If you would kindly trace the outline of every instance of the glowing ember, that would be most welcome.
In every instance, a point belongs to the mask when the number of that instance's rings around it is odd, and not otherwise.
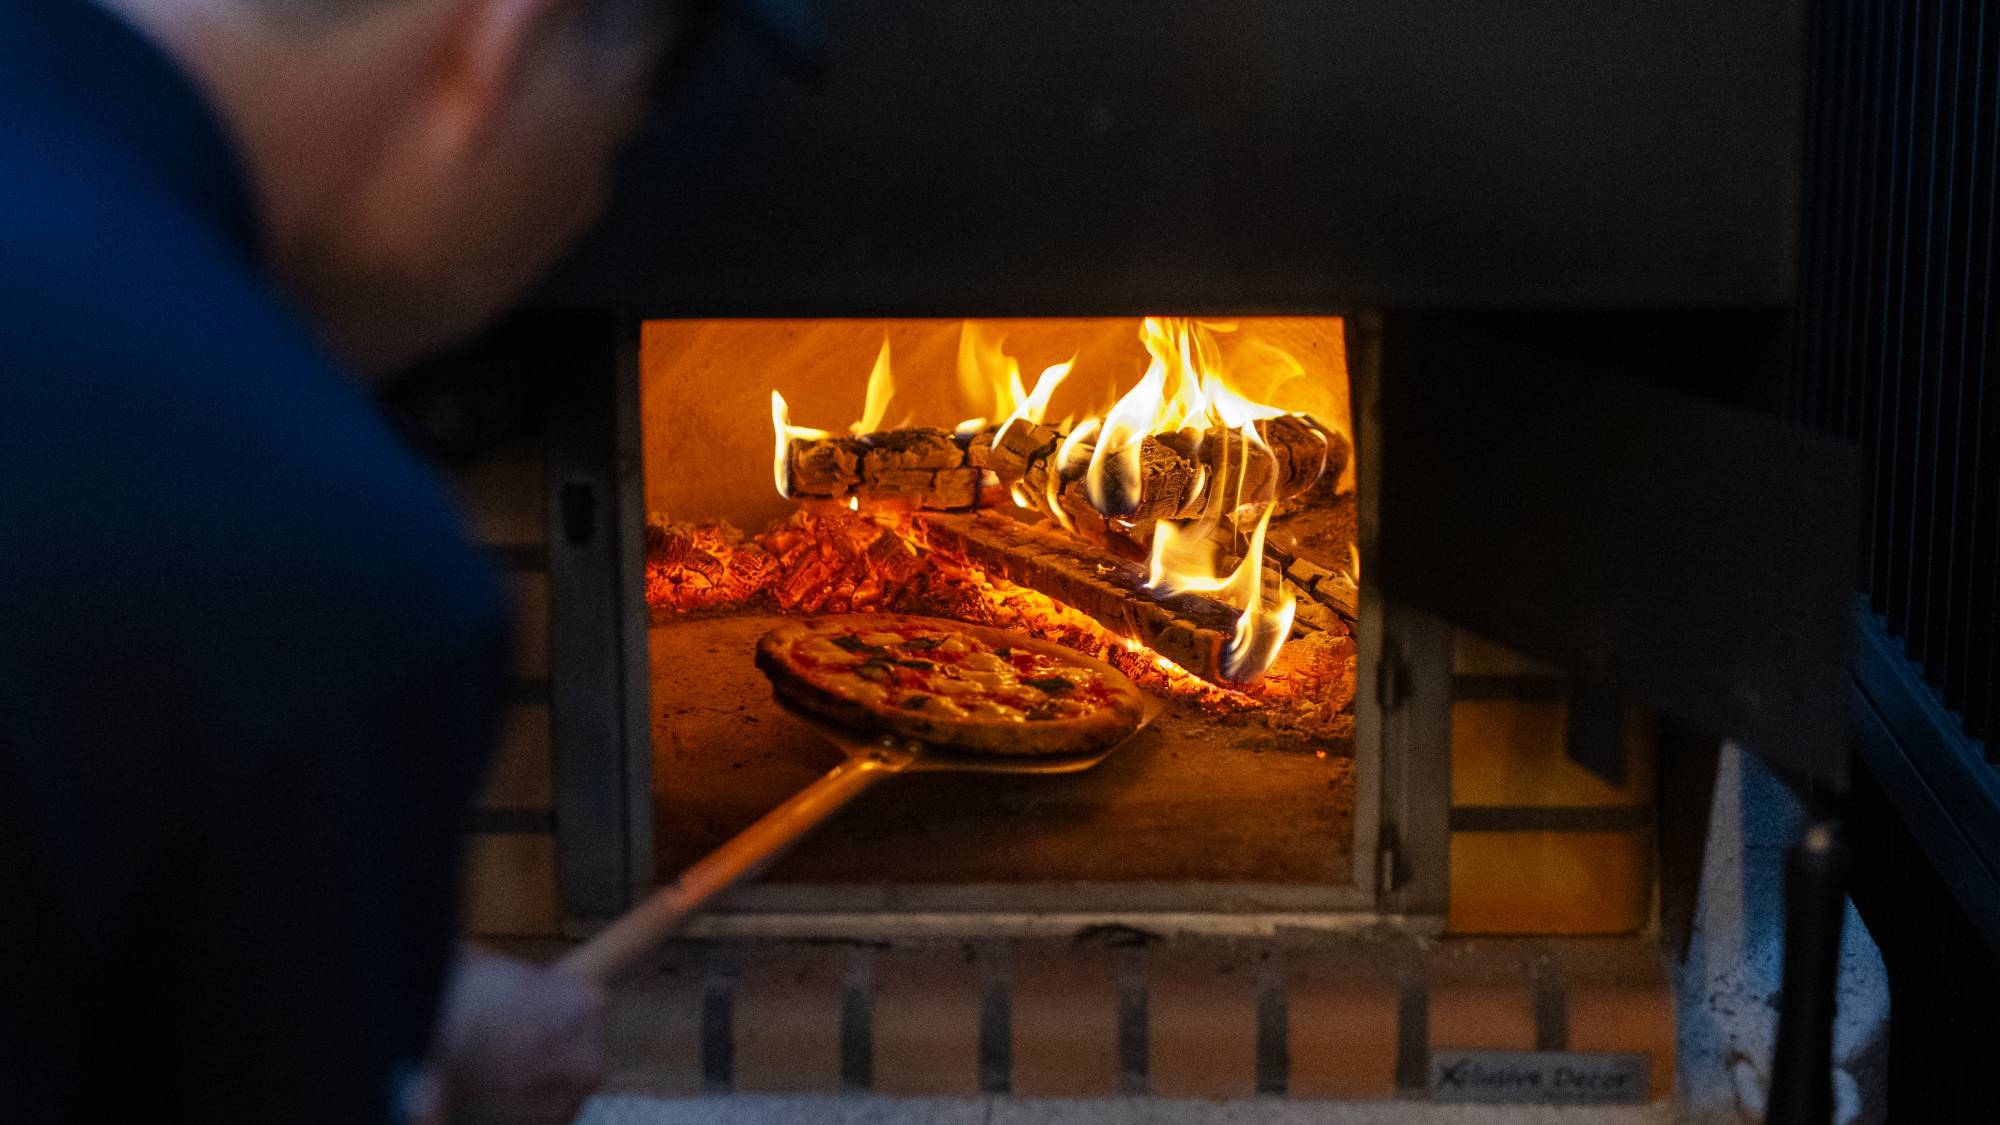
[[[907,517],[886,511],[851,512],[841,505],[808,505],[753,538],[721,523],[676,524],[656,515],[649,522],[645,596],[657,615],[773,608],[796,613],[913,612],[1019,630],[1107,660],[1152,692],[1221,715],[1242,715],[1273,727],[1319,737],[1346,735],[1354,681],[1354,647],[1345,634],[1315,633],[1286,644],[1282,658],[1255,684],[1229,688],[1206,682],[1135,641],[1112,634],[1093,619],[1038,592],[992,578],[981,567],[921,544]]]
[[[684,612],[735,609],[760,595],[776,574],[774,562],[762,548],[724,521],[675,525],[656,515],[647,521],[646,599],[652,610]]]

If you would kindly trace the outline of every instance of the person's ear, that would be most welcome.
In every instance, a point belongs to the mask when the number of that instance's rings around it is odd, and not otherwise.
[[[475,148],[506,112],[509,97],[517,92],[548,43],[549,36],[574,0],[448,0],[451,7],[432,58],[429,86],[439,141],[462,151]]]

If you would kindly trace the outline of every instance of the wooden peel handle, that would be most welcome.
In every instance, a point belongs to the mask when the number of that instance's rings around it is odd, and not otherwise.
[[[643,960],[714,896],[763,870],[807,834],[878,781],[906,769],[916,758],[907,752],[877,751],[851,757],[734,837],[558,961],[557,968],[600,983],[609,983]]]

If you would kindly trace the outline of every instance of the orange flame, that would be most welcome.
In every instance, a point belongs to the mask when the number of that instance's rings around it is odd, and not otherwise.
[[[1205,481],[1207,501],[1196,519],[1179,524],[1164,520],[1154,527],[1148,585],[1162,593],[1200,592],[1241,610],[1234,636],[1223,657],[1223,674],[1234,682],[1253,682],[1275,661],[1290,632],[1296,609],[1295,597],[1281,587],[1275,599],[1265,596],[1262,551],[1276,500],[1274,480],[1271,494],[1255,497],[1242,496],[1243,470],[1229,480],[1232,459],[1247,467],[1252,448],[1267,448],[1254,423],[1283,413],[1282,409],[1255,401],[1235,389],[1226,378],[1213,333],[1233,331],[1233,326],[1166,318],[1146,318],[1140,336],[1152,360],[1140,383],[1118,401],[1102,425],[1085,482],[1093,505],[1109,516],[1136,511],[1142,496],[1141,445],[1146,436],[1193,429],[1206,441],[1219,432],[1223,446],[1213,481]],[[1247,504],[1263,508],[1239,563],[1225,574],[1219,562],[1218,534],[1228,516]],[[1232,434],[1240,440],[1240,452],[1231,456]]]
[[[958,424],[958,434],[978,433],[990,422],[999,430],[1018,418],[1041,423],[1053,393],[1075,366],[1075,358],[1044,368],[1031,392],[1023,384],[1019,361],[1004,351],[1005,337],[989,338],[980,323],[968,319],[962,326],[957,361],[957,378],[965,399],[986,413]]]
[[[867,380],[861,416],[848,427],[851,434],[859,436],[880,430],[894,392],[889,338],[885,332],[881,348]],[[793,441],[816,441],[831,436],[829,431],[790,425],[788,404],[775,388],[772,392],[772,419],[775,441],[774,482],[780,495],[790,499],[789,474],[789,447]]]
[[[1215,333],[1234,332],[1234,325],[1205,323],[1183,318],[1147,317],[1142,323],[1140,337],[1152,361],[1137,385],[1120,398],[1106,416],[1086,482],[1093,505],[1109,516],[1130,513],[1140,502],[1141,445],[1146,436],[1192,429],[1202,434],[1216,429],[1242,429],[1255,421],[1284,414],[1282,409],[1257,402],[1236,391],[1225,378]]]
[[[1149,436],[1183,434],[1198,452],[1204,443],[1220,442],[1220,448],[1198,459],[1199,483],[1192,494],[1206,498],[1192,520],[1159,520],[1152,532],[1148,586],[1163,593],[1198,592],[1229,604],[1241,613],[1222,663],[1225,676],[1237,684],[1255,681],[1275,662],[1290,633],[1297,607],[1293,596],[1279,584],[1274,594],[1264,587],[1263,548],[1277,500],[1275,477],[1266,473],[1267,494],[1244,495],[1253,450],[1269,452],[1255,423],[1286,413],[1265,401],[1306,372],[1291,353],[1257,339],[1234,344],[1226,361],[1218,337],[1236,331],[1233,324],[1148,316],[1138,334],[1150,361],[1139,380],[1100,416],[1060,425],[1066,432],[1052,461],[1044,498],[1015,485],[1011,498],[1020,508],[1041,508],[1074,534],[1078,530],[1060,500],[1061,483],[1081,475],[1090,504],[1121,528],[1144,498],[1142,445]],[[957,381],[966,401],[985,413],[958,423],[956,434],[965,441],[993,424],[1000,430],[1019,419],[1041,424],[1054,394],[1075,368],[1076,358],[1044,368],[1031,391],[1024,386],[1019,360],[1007,353],[1004,340],[970,319],[962,325],[956,361]],[[858,436],[879,429],[894,392],[887,335],[869,378],[862,416],[849,430]],[[825,432],[789,425],[784,399],[774,391],[772,417],[777,446],[775,473],[779,493],[788,495],[788,448],[792,441],[825,438]],[[1255,512],[1254,526],[1247,538],[1236,530]]]
[[[1218,481],[1207,509],[1200,518],[1181,524],[1163,520],[1155,527],[1148,576],[1148,588],[1164,594],[1193,593],[1207,594],[1241,610],[1232,640],[1223,653],[1222,670],[1225,678],[1236,683],[1254,682],[1274,662],[1290,634],[1297,607],[1294,594],[1280,586],[1274,599],[1266,596],[1263,572],[1264,547],[1275,503],[1266,499],[1240,562],[1225,574],[1218,562],[1219,548],[1213,534],[1223,508],[1232,506],[1220,498],[1227,492],[1226,482]],[[1246,455],[1250,442],[1257,441],[1254,426],[1243,427]]]
[[[1101,423],[1096,418],[1090,418],[1075,426],[1059,446],[1047,477],[1045,494],[1046,508],[1068,532],[1075,535],[1077,528],[1061,502],[1059,491],[1061,482],[1080,455],[1080,448],[1098,433]]]
[[[1008,415],[1001,423],[1001,428],[1018,418],[1037,423],[1043,422],[1051,399],[1056,389],[1073,370],[1076,360],[1073,355],[1070,360],[1051,365],[1045,368],[1038,378],[1033,389]]]
[[[1162,594],[1203,593],[1242,609],[1232,639],[1224,651],[1221,667],[1224,678],[1234,683],[1252,682],[1274,663],[1290,633],[1297,609],[1295,596],[1281,587],[1276,599],[1267,599],[1263,581],[1263,548],[1273,507],[1267,506],[1259,517],[1242,560],[1225,575],[1216,563],[1217,544],[1201,535],[1164,520],[1155,530],[1148,587]]]
[[[772,420],[776,443],[774,470],[775,484],[781,496],[790,497],[790,445],[794,440],[811,441],[824,439],[830,436],[826,431],[789,425],[788,405],[782,395],[774,389],[771,394]]]
[[[850,425],[850,433],[858,436],[878,431],[894,393],[894,385],[891,367],[890,341],[885,333],[881,349],[870,373],[865,393],[863,412],[860,419]]]

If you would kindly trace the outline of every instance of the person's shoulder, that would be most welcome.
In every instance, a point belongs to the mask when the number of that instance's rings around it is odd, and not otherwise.
[[[434,475],[397,440],[362,390],[333,364],[302,321],[247,262],[194,222],[139,197],[122,214],[131,226],[106,233],[87,222],[89,207],[44,204],[0,216],[0,474],[35,486],[0,498],[1,522],[33,536],[3,563],[20,579],[57,581],[62,573],[96,572],[102,597],[142,588],[161,613],[183,605],[193,614],[316,616],[330,628],[401,635],[424,623],[464,622],[491,614],[490,582]]]

